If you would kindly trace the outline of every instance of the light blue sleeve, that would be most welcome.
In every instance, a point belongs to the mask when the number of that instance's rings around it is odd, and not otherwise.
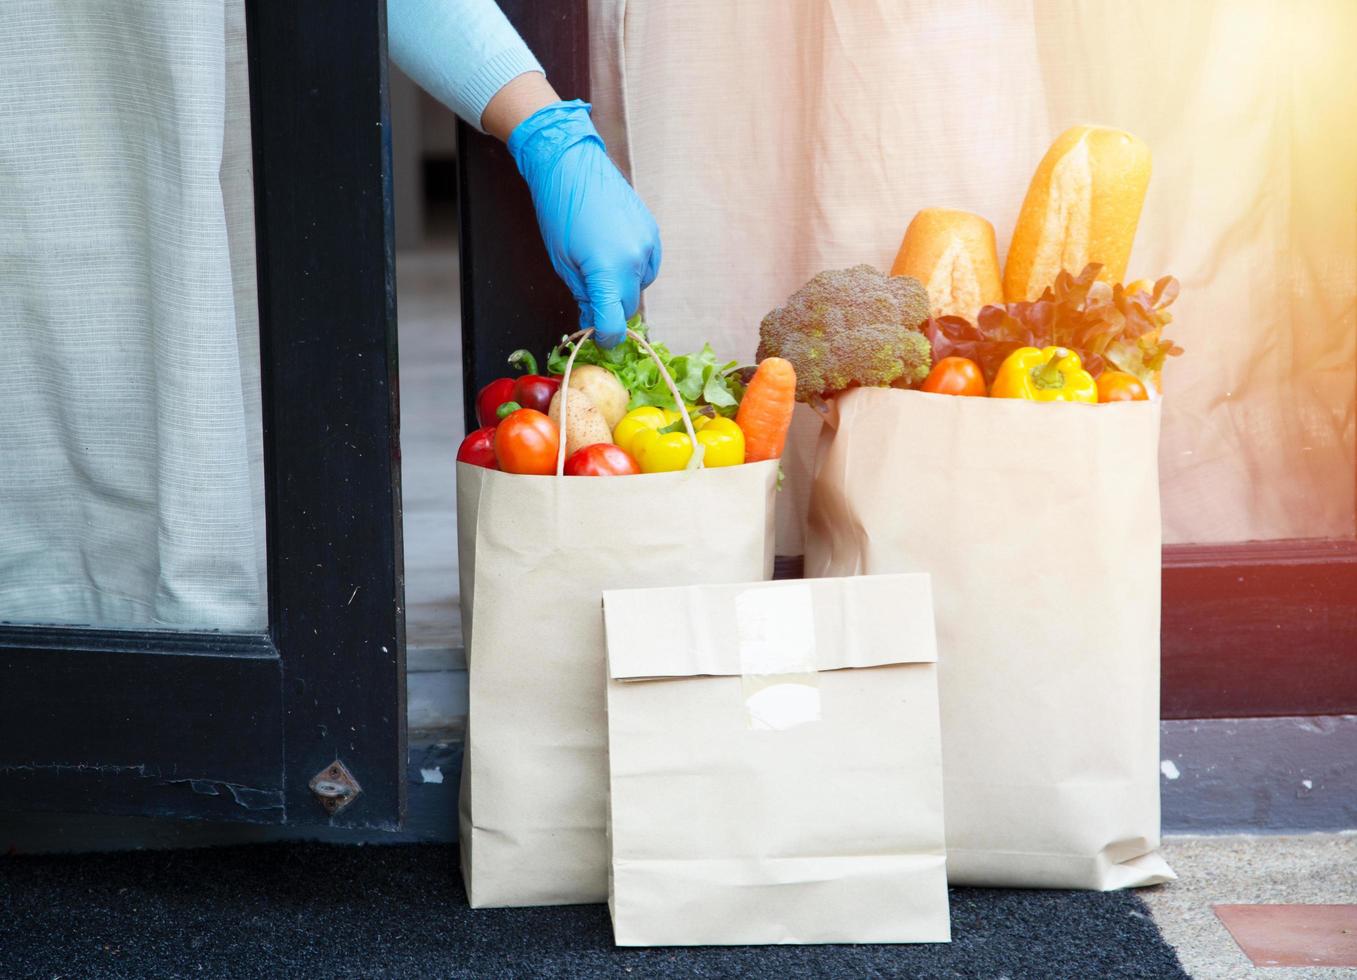
[[[389,54],[392,60],[419,85],[475,128],[481,129],[481,116],[494,94],[510,80],[526,72],[543,72],[542,67],[493,0],[387,0]]]

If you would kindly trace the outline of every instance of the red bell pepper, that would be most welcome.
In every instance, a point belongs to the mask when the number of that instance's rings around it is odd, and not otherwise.
[[[499,378],[486,385],[478,393],[476,406],[478,422],[482,426],[495,426],[505,415],[498,410],[505,404],[513,401],[520,407],[532,408],[543,413],[547,412],[552,398],[559,388],[561,379],[538,375],[536,360],[528,350],[517,350],[508,359],[512,366],[529,372],[521,376]]]
[[[510,365],[524,369],[528,372],[516,379],[513,387],[512,400],[525,408],[530,408],[542,413],[547,413],[552,399],[560,387],[560,378],[537,375],[537,362],[528,350],[517,350],[509,357]]]
[[[478,429],[469,434],[460,445],[456,458],[460,462],[464,462],[491,469],[498,469],[494,448],[494,440],[495,426],[490,425]]]
[[[480,425],[493,427],[498,422],[497,411],[501,405],[512,400],[516,379],[509,377],[494,380],[481,389],[477,397],[477,415]]]

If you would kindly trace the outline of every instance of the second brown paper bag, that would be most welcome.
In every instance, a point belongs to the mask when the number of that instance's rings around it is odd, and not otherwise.
[[[949,880],[954,884],[1106,889],[1163,882],[1174,876],[1159,854],[1159,709],[1160,523],[1157,465],[1159,406],[1154,403],[1078,405],[861,388],[839,395],[818,447],[807,528],[807,576],[923,571],[932,575],[938,638]]]

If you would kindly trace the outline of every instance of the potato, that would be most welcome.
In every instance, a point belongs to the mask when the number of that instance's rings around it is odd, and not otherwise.
[[[571,370],[570,389],[586,394],[611,428],[615,427],[626,413],[630,398],[625,386],[610,372],[604,368],[593,365],[578,365]]]
[[[549,416],[564,434],[567,458],[580,448],[600,443],[612,443],[611,430],[603,415],[585,393],[574,389],[572,384],[567,403],[568,423],[563,426],[560,419],[560,405],[561,395],[559,390],[553,397],[549,407]]]

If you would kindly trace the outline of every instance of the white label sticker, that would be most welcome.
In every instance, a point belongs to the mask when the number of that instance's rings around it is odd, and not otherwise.
[[[762,731],[782,731],[820,719],[820,690],[815,655],[815,629],[811,590],[806,584],[792,584],[783,586],[749,590],[736,596],[736,614],[744,698],[748,729]]]

